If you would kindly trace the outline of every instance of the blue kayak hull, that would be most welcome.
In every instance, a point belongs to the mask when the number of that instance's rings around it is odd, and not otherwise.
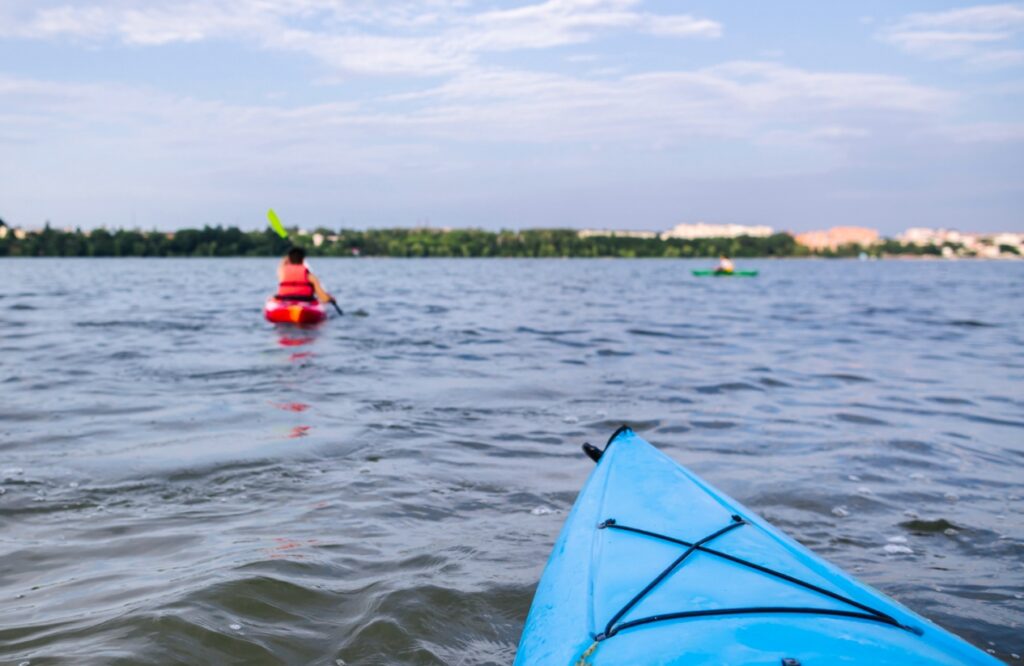
[[[648,444],[629,429],[622,429],[612,438],[570,512],[538,586],[517,653],[515,665],[717,665],[754,666],[858,664],[888,665],[923,664],[1000,664],[997,660],[831,565]]]

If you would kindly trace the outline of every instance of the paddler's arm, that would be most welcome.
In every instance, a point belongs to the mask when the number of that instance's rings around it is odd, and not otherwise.
[[[334,297],[323,289],[318,279],[312,273],[308,273],[308,279],[313,286],[317,297],[320,302],[333,302],[335,301]]]

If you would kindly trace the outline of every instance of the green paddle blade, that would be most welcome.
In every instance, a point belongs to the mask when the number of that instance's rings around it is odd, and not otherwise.
[[[273,209],[268,209],[267,215],[270,226],[281,238],[288,239],[288,233],[280,221],[276,213]]]

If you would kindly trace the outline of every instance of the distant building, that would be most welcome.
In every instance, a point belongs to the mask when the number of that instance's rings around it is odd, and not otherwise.
[[[959,246],[958,253],[990,258],[996,258],[1005,254],[1003,247],[1015,248],[1018,254],[1024,254],[1024,233],[1010,232],[993,233],[961,232],[956,230],[921,228],[909,228],[896,238],[906,244],[943,246],[943,257],[955,252],[948,245]],[[1011,250],[1009,254],[1014,254]]]
[[[999,258],[1001,254],[1000,248],[998,246],[989,244],[980,244],[972,250],[977,257],[986,258]]]
[[[813,250],[820,250],[831,246],[827,231],[811,231],[795,235],[794,239],[797,244]]]
[[[834,227],[826,231],[813,231],[796,235],[795,240],[797,244],[807,247],[812,250],[820,251],[826,249],[835,250],[844,245],[853,245],[868,246],[876,244],[880,238],[877,230],[859,227]]]
[[[992,243],[997,246],[1011,246],[1019,248],[1024,245],[1024,233],[1005,232],[992,235]]]
[[[630,238],[653,239],[658,238],[658,232],[650,231],[624,230],[611,230],[589,229],[585,229],[577,232],[578,238],[601,237],[617,237]]]
[[[702,222],[691,224],[678,224],[671,229],[661,234],[662,238],[688,239],[711,238],[734,238],[742,236],[759,237],[771,236],[774,232],[773,227],[763,226],[749,226],[733,224],[711,224]]]
[[[1016,257],[1024,255],[1024,234],[1011,232],[1003,232],[1001,233],[982,233],[965,235],[966,241],[963,247],[977,256],[987,258],[998,258],[1007,256]],[[1013,248],[1009,251],[1004,253],[1004,248]]]
[[[935,229],[918,227],[908,229],[896,237],[897,240],[905,244],[924,245],[934,245],[939,246],[945,243],[964,244],[973,240],[970,235],[961,233],[957,230]]]

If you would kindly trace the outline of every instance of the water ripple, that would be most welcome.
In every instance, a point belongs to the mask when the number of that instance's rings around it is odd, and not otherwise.
[[[815,550],[1001,658],[1024,651],[1019,619],[1024,613],[1024,546],[1019,507],[1024,494],[1023,312],[1011,284],[1022,284],[1024,264],[1010,263],[751,261],[762,276],[743,283],[694,279],[687,261],[432,261],[316,260],[316,272],[340,298],[347,315],[316,329],[275,328],[260,320],[260,305],[273,286],[274,259],[4,261],[3,398],[0,413],[0,662],[136,664],[509,664],[543,563],[591,465],[578,451],[584,440],[600,444],[623,422]],[[107,295],[87,286],[120,280],[130,263],[134,290]]]

